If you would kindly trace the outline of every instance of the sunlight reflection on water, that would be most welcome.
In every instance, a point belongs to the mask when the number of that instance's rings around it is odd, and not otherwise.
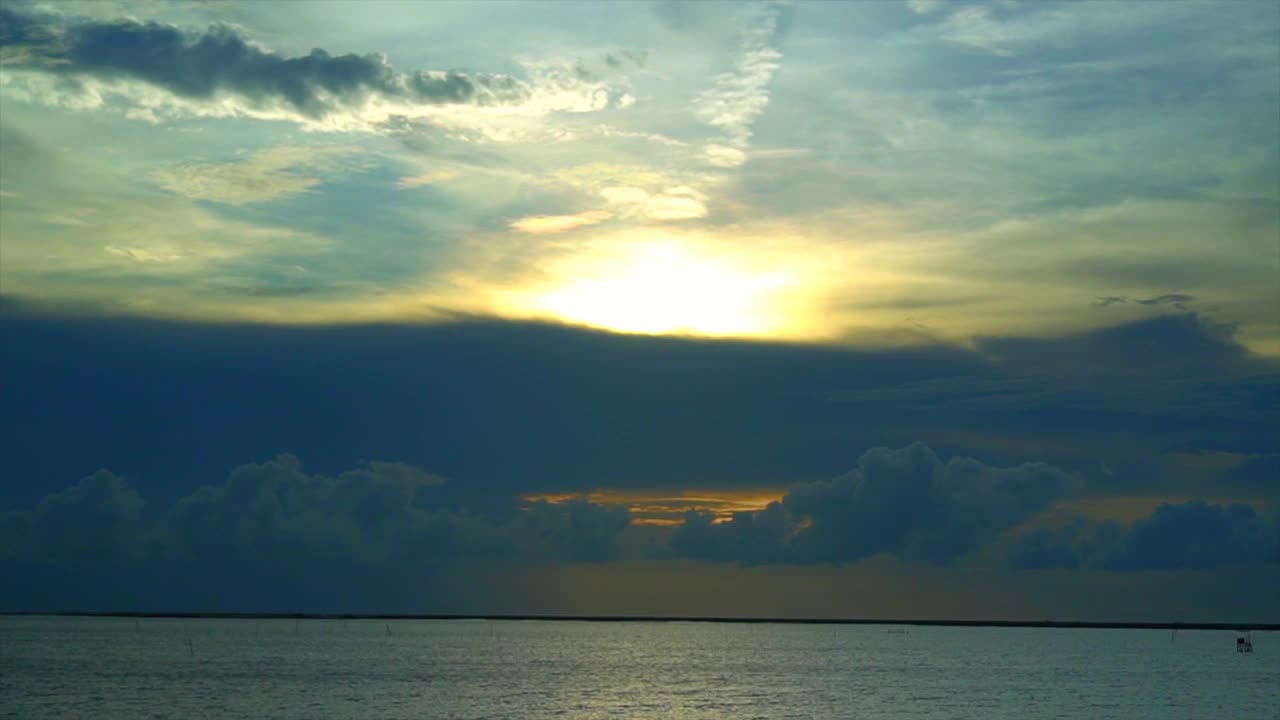
[[[1280,636],[1254,632],[1257,653],[1237,655],[1232,632],[1146,631],[915,627],[902,634],[884,626],[541,622],[522,621],[208,620],[0,617],[0,716],[18,718],[418,718],[571,717],[1110,718],[1277,718],[1276,688],[1280,686]]]

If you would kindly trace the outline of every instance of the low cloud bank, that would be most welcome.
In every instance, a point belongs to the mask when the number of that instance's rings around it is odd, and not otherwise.
[[[671,545],[678,554],[695,559],[746,563],[835,563],[850,562],[886,552],[907,560],[943,565],[994,539],[1001,530],[1013,527],[1064,495],[1077,481],[1069,472],[1044,463],[1028,463],[1006,468],[990,466],[974,459],[957,457],[944,462],[927,446],[917,443],[901,449],[877,448],[864,453],[853,470],[832,480],[798,485],[781,500],[762,511],[738,513],[728,522],[713,525],[710,513],[690,512]]]
[[[433,493],[445,483],[442,479],[402,463],[377,462],[330,477],[305,472],[296,456],[284,455],[269,462],[236,467],[221,486],[204,486],[179,499],[168,511],[151,512],[130,482],[104,470],[42,500],[33,510],[0,515],[0,556],[36,563],[118,563],[232,561],[254,563],[322,557],[337,563],[392,564],[404,567],[449,565],[477,559],[495,563],[523,561],[605,561],[615,556],[617,536],[631,522],[627,511],[577,501],[553,505],[545,502],[478,513],[448,506]]]
[[[1023,534],[1007,549],[1011,567],[1022,569],[1055,569],[1085,567],[1117,571],[1170,571],[1214,568],[1220,566],[1261,564],[1280,565],[1280,518],[1261,515],[1253,506],[1241,504],[1223,505],[1194,500],[1179,504],[1162,504],[1150,514],[1126,525],[1111,521],[1093,521],[1081,517],[1058,529],[1040,529]]]

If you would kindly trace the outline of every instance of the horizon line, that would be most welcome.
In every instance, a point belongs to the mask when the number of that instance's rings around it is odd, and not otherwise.
[[[623,622],[690,622],[756,624],[896,625],[946,627],[1005,627],[1085,629],[1219,630],[1272,632],[1280,630],[1280,623],[1210,622],[1027,620],[908,618],[798,618],[754,616],[577,615],[533,614],[451,613],[352,613],[216,612],[66,611],[0,611],[0,616],[24,616],[176,619],[309,620],[440,620]]]

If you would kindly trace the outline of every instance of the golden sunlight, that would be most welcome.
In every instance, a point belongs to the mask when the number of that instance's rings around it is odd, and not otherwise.
[[[666,492],[659,490],[598,490],[585,493],[539,493],[523,495],[521,499],[527,503],[542,501],[558,504],[574,500],[583,500],[606,507],[628,509],[634,525],[675,526],[683,523],[687,512],[691,510],[710,512],[715,518],[714,523],[728,522],[736,512],[751,512],[764,510],[770,503],[780,501],[786,490],[781,488],[689,490]]]
[[[683,333],[716,336],[755,336],[772,334],[780,320],[771,309],[770,299],[786,282],[781,273],[753,271],[716,257],[701,256],[673,243],[628,247],[616,255],[575,262],[564,270],[564,282],[531,298],[532,309],[565,320],[617,331],[650,334]]]

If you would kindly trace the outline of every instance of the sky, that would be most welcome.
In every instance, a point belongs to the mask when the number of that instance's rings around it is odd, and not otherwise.
[[[0,562],[0,610],[408,612],[1280,622],[1280,7],[1272,2],[933,2],[278,2],[107,0],[56,3],[3,0],[0,12]]]

